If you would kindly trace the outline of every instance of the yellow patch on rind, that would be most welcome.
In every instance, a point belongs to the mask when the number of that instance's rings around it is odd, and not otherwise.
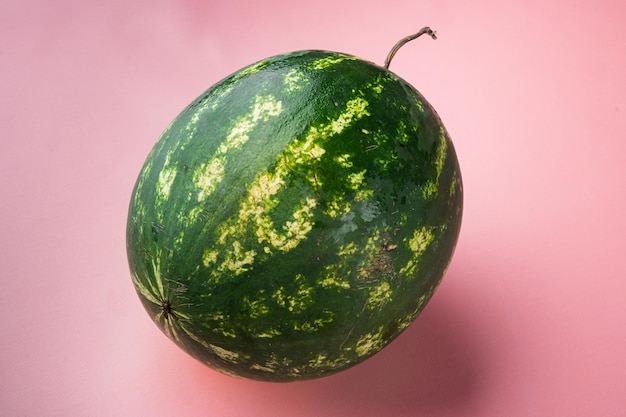
[[[312,70],[321,70],[326,69],[337,64],[347,60],[355,60],[356,58],[350,56],[342,55],[328,55],[328,56],[318,59],[312,62],[309,66]]]
[[[294,68],[287,73],[284,78],[284,82],[286,86],[287,91],[291,93],[292,92],[300,90],[306,86],[309,82],[309,80],[301,70]]]
[[[426,198],[430,198],[436,196],[438,192],[439,188],[439,183],[440,177],[444,167],[447,156],[447,147],[448,145],[446,137],[446,130],[442,127],[440,128],[439,143],[436,151],[435,162],[434,160],[435,168],[435,176],[434,180],[429,180],[423,189],[423,196]]]
[[[317,199],[311,195],[302,198],[282,225],[276,225],[271,215],[281,202],[275,197],[284,187],[288,176],[296,166],[311,166],[326,154],[322,143],[332,136],[340,133],[357,120],[369,115],[367,101],[360,96],[348,101],[344,111],[331,121],[315,126],[311,126],[303,139],[291,142],[279,156],[272,170],[261,173],[254,179],[236,214],[222,224],[218,238],[219,248],[213,247],[206,250],[202,261],[206,267],[216,267],[215,271],[229,270],[239,274],[251,268],[257,254],[256,250],[243,248],[245,242],[249,242],[249,235],[254,235],[262,253],[270,254],[275,250],[287,252],[295,248],[305,239],[313,227],[314,210],[317,206]],[[277,115],[281,107],[269,104],[272,100],[264,100],[257,103],[258,110],[254,110],[245,121],[251,123],[262,118],[264,114]],[[217,157],[222,157],[224,152],[243,143],[240,135],[245,135],[247,130],[240,121],[236,130],[220,149]],[[352,189],[359,190],[364,184],[365,170],[352,175],[348,180]],[[331,203],[344,213],[348,210],[347,203],[339,200]],[[308,179],[313,189],[320,185],[314,173]]]
[[[227,135],[225,141],[219,146],[215,155],[208,161],[199,165],[192,176],[198,190],[198,201],[201,202],[214,192],[218,184],[224,179],[226,166],[226,156],[232,149],[238,149],[249,140],[248,134],[261,122],[266,122],[271,118],[280,115],[282,111],[282,102],[276,100],[275,96],[269,95],[264,96],[256,96],[255,101],[250,112],[236,121],[233,127]]]
[[[369,295],[367,307],[368,309],[373,310],[377,309],[381,307],[385,304],[391,301],[392,297],[392,293],[390,285],[388,282],[382,282],[378,285],[373,287],[369,290]]]
[[[369,333],[364,335],[357,341],[355,349],[356,354],[360,357],[364,356],[368,356],[380,350],[384,346],[383,331],[383,326],[379,327],[379,328],[377,333]]]
[[[432,229],[424,226],[422,228],[415,230],[413,236],[406,242],[408,247],[413,253],[413,258],[409,260],[405,266],[399,270],[400,273],[408,276],[413,276],[419,265],[419,259],[435,238],[435,235]]]

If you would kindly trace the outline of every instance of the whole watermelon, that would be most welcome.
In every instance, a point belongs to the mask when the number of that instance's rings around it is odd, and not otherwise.
[[[307,50],[271,57],[247,67],[218,82],[190,104],[166,129],[145,161],[132,194],[127,225],[127,252],[133,282],[143,306],[160,329],[183,350],[212,368],[234,376],[269,381],[303,380],[328,375],[355,365],[382,349],[412,323],[434,293],[451,259],[461,226],[462,202],[461,174],[452,142],[435,110],[414,87],[385,68],[347,54],[325,51]]]

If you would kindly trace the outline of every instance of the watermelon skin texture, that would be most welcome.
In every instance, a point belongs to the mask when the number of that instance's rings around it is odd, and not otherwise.
[[[358,364],[386,346],[413,322],[436,290],[452,257],[461,226],[463,194],[461,176],[453,144],[436,111],[416,89],[390,71],[350,55],[310,50],[275,56],[245,68],[220,81],[197,98],[167,127],[147,158],[132,193],[127,224],[127,251],[132,280],[143,305],[160,330],[190,355],[220,372],[239,377],[274,382],[310,379],[329,375]]]

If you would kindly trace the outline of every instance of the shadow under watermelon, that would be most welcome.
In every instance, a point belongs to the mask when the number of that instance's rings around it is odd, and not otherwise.
[[[453,276],[448,276],[436,294],[413,324],[393,342],[373,357],[354,367],[338,374],[326,378],[301,383],[308,386],[310,399],[321,415],[337,415],[338,411],[346,415],[415,415],[416,410],[437,416],[437,411],[446,414],[456,410],[463,411],[475,400],[480,391],[479,386],[483,375],[480,370],[485,368],[485,359],[481,353],[480,344],[472,334],[472,327],[457,300],[447,296],[444,285],[446,281],[456,281]]]

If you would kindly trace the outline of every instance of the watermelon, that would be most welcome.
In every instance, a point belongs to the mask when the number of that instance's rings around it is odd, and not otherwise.
[[[319,50],[306,50],[270,57],[240,70],[207,89],[175,118],[149,153],[132,192],[127,223],[127,253],[133,284],[146,311],[163,333],[190,355],[214,369],[236,377],[277,382],[309,379],[330,375],[360,363],[385,347],[414,321],[438,287],[453,254],[461,226],[462,184],[458,161],[451,140],[436,111],[414,87],[385,67],[346,54]]]

